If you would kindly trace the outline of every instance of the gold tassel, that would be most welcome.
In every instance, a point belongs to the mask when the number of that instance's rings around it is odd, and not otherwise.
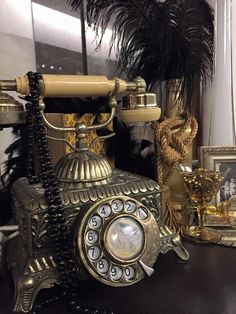
[[[174,232],[179,232],[181,227],[181,222],[177,214],[175,209],[173,208],[171,203],[170,200],[170,190],[168,185],[164,185],[161,187],[162,193],[162,200],[163,218],[164,220],[166,225],[172,229],[170,230],[176,231]]]
[[[176,211],[173,207],[170,201],[170,190],[168,184],[168,182],[177,166],[181,164],[186,157],[187,151],[187,147],[193,140],[197,133],[198,126],[195,118],[188,116],[186,120],[184,120],[179,118],[167,119],[160,123],[156,122],[153,126],[155,131],[155,142],[157,147],[159,148],[156,168],[157,170],[157,181],[160,186],[162,190],[162,203],[163,217],[166,225],[176,232],[180,231],[181,226],[181,222]],[[191,127],[191,132],[188,137],[183,141],[182,136],[188,127]],[[164,175],[164,170],[163,172],[164,165],[168,167],[168,173]],[[173,133],[173,129],[179,128],[177,132]]]

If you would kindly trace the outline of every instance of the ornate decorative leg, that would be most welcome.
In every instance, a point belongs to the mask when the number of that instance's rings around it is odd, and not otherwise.
[[[15,280],[15,293],[14,312],[21,313],[27,313],[32,309],[34,302],[35,299],[37,295],[40,290],[46,288],[50,288],[56,283],[56,279],[54,275],[52,273],[50,274],[43,272],[44,273],[39,273],[32,275],[24,275],[20,278],[17,280]]]
[[[161,243],[161,253],[166,254],[168,251],[173,250],[178,256],[180,258],[185,261],[187,261],[189,258],[189,254],[187,250],[184,247],[181,241],[181,239],[178,233],[173,232],[170,228],[164,225],[160,227],[161,240],[160,245]]]
[[[57,281],[57,276],[58,276],[53,259],[50,253],[46,251],[42,252],[39,252],[32,257],[30,257],[27,255],[20,237],[8,242],[7,249],[8,254],[7,255],[8,265],[11,271],[14,282],[15,287],[14,312],[21,313],[27,313],[32,309],[34,301],[38,293],[42,289],[47,288],[51,288]]]

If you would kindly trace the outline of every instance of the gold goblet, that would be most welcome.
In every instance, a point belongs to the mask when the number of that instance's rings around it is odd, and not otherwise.
[[[197,208],[199,219],[199,226],[195,226],[185,227],[183,231],[184,235],[188,236],[193,237],[198,240],[208,241],[215,242],[219,242],[222,236],[216,231],[212,229],[204,227],[204,216],[207,205],[212,199],[217,192],[224,178],[219,172],[201,168],[199,168],[191,172],[182,172],[184,183],[186,190],[190,197],[193,202],[197,204]]]

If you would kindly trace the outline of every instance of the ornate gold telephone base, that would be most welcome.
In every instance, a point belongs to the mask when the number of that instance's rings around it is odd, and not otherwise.
[[[179,235],[174,233],[162,223],[161,206],[161,193],[157,184],[152,180],[118,170],[114,170],[114,174],[108,184],[93,187],[73,188],[63,188],[62,193],[63,204],[66,208],[66,226],[71,236],[72,249],[77,263],[78,279],[86,279],[90,275],[96,279],[108,285],[119,287],[131,285],[152,274],[154,264],[160,252],[164,254],[173,249],[182,260],[188,260],[188,254],[182,245]],[[57,271],[53,258],[50,240],[46,232],[47,214],[42,187],[38,185],[29,185],[26,178],[21,178],[13,185],[13,207],[14,219],[20,227],[20,236],[9,243],[8,250],[8,264],[12,272],[15,288],[15,299],[14,312],[29,312],[39,291],[45,288],[51,288],[57,281]],[[130,242],[123,235],[123,226],[136,232],[136,237],[130,239],[135,245],[130,247]],[[121,241],[117,243],[113,242],[114,234],[119,234]]]
[[[12,273],[14,284],[15,289],[14,300],[14,307],[13,311],[17,313],[28,313],[32,308],[36,297],[39,291],[46,288],[52,288],[57,281],[57,274],[52,256],[44,256],[44,255],[33,258],[34,257],[29,258],[26,254],[20,237],[16,238],[18,239],[14,239],[8,248],[8,265]]]

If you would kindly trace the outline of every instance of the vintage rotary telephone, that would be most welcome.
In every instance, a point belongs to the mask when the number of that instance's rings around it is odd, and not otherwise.
[[[182,246],[179,235],[171,231],[163,222],[161,206],[161,192],[158,185],[151,179],[117,169],[113,169],[107,160],[103,157],[91,152],[90,147],[86,147],[84,139],[88,130],[98,130],[109,124],[114,118],[117,108],[116,95],[126,93],[123,109],[119,110],[119,115],[123,121],[133,123],[141,121],[157,121],[160,116],[160,110],[156,104],[156,95],[145,91],[145,83],[140,77],[130,83],[117,78],[110,80],[102,76],[54,75],[39,75],[38,80],[38,90],[39,96],[38,109],[35,113],[36,117],[40,116],[45,126],[40,130],[47,128],[64,132],[76,132],[78,140],[77,147],[73,148],[73,152],[62,157],[55,166],[54,170],[60,193],[61,200],[64,210],[63,230],[69,235],[69,249],[75,262],[78,277],[84,279],[90,276],[107,285],[118,287],[128,286],[134,284],[154,271],[153,266],[159,253],[165,253],[172,248],[182,260],[188,260],[188,253]],[[12,191],[13,201],[12,205],[14,222],[19,226],[20,235],[8,243],[8,265],[12,272],[15,285],[15,304],[14,311],[29,312],[40,289],[52,287],[58,281],[58,270],[56,266],[55,253],[47,228],[49,212],[49,206],[45,200],[45,190],[40,182],[30,184],[26,178],[20,178],[13,184]],[[89,125],[79,124],[70,128],[56,127],[49,123],[44,114],[43,97],[80,97],[83,96],[109,96],[110,115],[106,122],[99,125]],[[4,95],[0,101],[0,127],[7,127],[19,123],[24,123],[25,113],[22,107],[14,101],[10,104],[10,96]],[[14,90],[23,95],[29,95],[32,91],[32,85],[29,75],[20,77],[13,81],[0,81],[0,90]]]

